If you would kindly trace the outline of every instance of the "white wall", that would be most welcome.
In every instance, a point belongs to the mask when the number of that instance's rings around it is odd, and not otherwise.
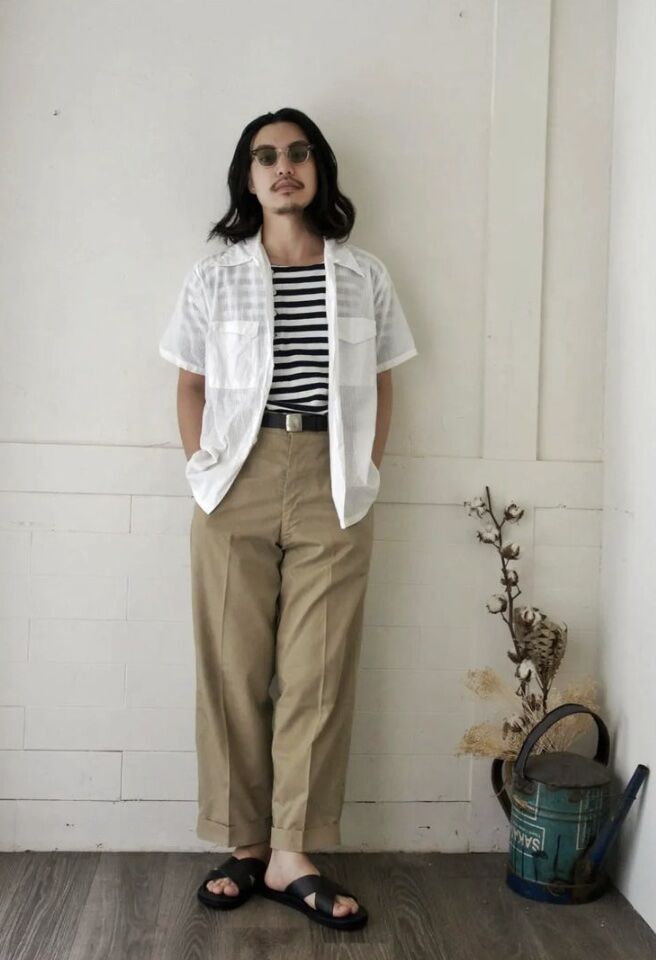
[[[655,567],[656,519],[653,508],[656,459],[654,428],[656,421],[656,381],[653,374],[656,351],[656,289],[654,283],[656,255],[656,193],[653,186],[656,163],[656,6],[652,0],[620,0],[618,7],[608,305],[603,543],[600,598],[603,642],[600,669],[607,688],[607,717],[613,737],[612,762],[617,774],[616,789],[621,790],[640,762],[650,767],[651,773],[634,803],[610,861],[614,881],[650,925],[656,930],[653,866],[656,856],[656,791],[651,781],[656,774],[656,740],[654,736],[654,692],[651,685],[656,683],[656,645],[653,626],[656,615]]]
[[[520,569],[523,598],[570,624],[570,644],[561,679],[598,670],[598,578],[601,536],[606,260],[615,0],[376,2],[335,1],[281,24],[271,4],[153,3],[13,0],[2,5],[2,105],[6,128],[2,284],[4,339],[1,374],[0,515],[2,635],[0,639],[0,848],[5,849],[204,849],[195,836],[194,674],[189,591],[188,528],[192,510],[175,416],[175,370],[158,357],[157,344],[189,264],[209,250],[203,236],[225,209],[227,166],[244,123],[265,110],[295,104],[316,119],[339,157],[341,186],[359,209],[352,241],[378,254],[389,266],[416,335],[420,357],[396,373],[394,415],[375,512],[376,535],[343,828],[344,846],[356,849],[490,850],[507,847],[507,825],[489,787],[489,762],[453,756],[462,731],[483,715],[460,682],[467,667],[494,665],[511,677],[507,631],[483,605],[498,583],[498,569],[461,505],[489,484],[497,507],[515,498],[527,511],[515,535],[525,550]]]

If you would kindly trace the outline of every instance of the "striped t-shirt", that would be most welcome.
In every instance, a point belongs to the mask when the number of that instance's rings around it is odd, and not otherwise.
[[[275,411],[327,414],[328,404],[328,340],[325,297],[325,265],[321,263],[299,266],[272,266],[274,301],[274,367],[271,387],[265,409]]]

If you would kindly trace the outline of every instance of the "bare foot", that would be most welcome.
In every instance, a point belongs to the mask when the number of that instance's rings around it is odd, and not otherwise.
[[[320,872],[304,853],[285,851],[275,849],[271,851],[271,855],[264,879],[265,883],[274,890],[281,891],[295,879],[308,874],[320,875]],[[341,917],[358,911],[358,904],[355,898],[337,895],[333,910],[333,916]],[[313,892],[304,898],[305,902],[315,909],[316,893]]]
[[[232,851],[232,855],[239,859],[250,857],[256,857],[263,860],[264,862],[268,862],[271,851],[270,847],[268,843],[261,843],[249,846],[237,847]],[[231,896],[235,896],[240,892],[238,886],[229,878],[225,877],[221,877],[207,882],[206,887],[210,892],[217,894],[225,894]]]

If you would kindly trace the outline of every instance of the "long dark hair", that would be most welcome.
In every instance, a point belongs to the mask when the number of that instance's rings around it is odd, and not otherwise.
[[[262,208],[257,196],[248,190],[248,178],[251,162],[250,145],[257,131],[267,124],[283,121],[295,123],[302,129],[309,142],[315,144],[313,153],[317,170],[317,191],[312,201],[303,211],[304,222],[310,231],[324,237],[346,240],[353,227],[356,210],[350,199],[339,191],[337,162],[332,149],[316,124],[302,111],[286,106],[274,112],[265,113],[248,123],[241,134],[230,165],[227,179],[230,195],[230,206],[225,216],[214,225],[207,237],[208,241],[215,237],[234,243],[254,235],[263,222]]]

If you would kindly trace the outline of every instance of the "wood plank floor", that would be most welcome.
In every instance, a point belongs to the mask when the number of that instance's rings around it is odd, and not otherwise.
[[[311,922],[299,912],[256,896],[236,910],[225,912],[208,909],[196,900],[196,890],[207,871],[227,855],[222,853],[62,852],[0,853],[0,960],[202,960],[219,957],[234,960],[485,960],[502,956],[506,960],[652,960],[656,955],[656,935],[614,887],[597,901],[577,906],[555,906],[522,899],[505,885],[505,854],[310,853],[313,864],[355,893],[369,911],[369,924],[354,933],[338,932]]]

